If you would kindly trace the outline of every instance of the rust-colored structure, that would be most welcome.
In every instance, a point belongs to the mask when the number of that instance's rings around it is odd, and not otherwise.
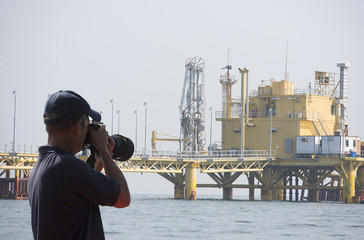
[[[11,152],[13,153],[0,153],[0,163],[1,167],[0,178],[0,199],[15,199],[19,200],[24,199],[28,199],[28,182],[30,171],[34,165],[37,159],[38,154],[29,154],[17,153]]]

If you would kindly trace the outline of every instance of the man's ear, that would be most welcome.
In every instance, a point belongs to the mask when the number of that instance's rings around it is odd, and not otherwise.
[[[73,124],[71,129],[73,133],[74,133],[78,135],[79,135],[82,129],[82,121],[80,120],[78,121],[74,124]]]

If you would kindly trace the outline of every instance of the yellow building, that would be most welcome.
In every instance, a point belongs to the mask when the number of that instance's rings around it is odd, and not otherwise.
[[[335,96],[334,92],[339,84],[335,85],[334,73],[320,72],[316,71],[315,76],[315,87],[306,91],[295,91],[294,82],[290,82],[286,80],[278,81],[271,80],[264,83],[258,89],[254,95],[249,96],[249,101],[242,101],[240,104],[239,114],[220,114],[217,116],[233,116],[231,117],[217,117],[217,121],[222,121],[222,149],[227,150],[239,150],[241,147],[241,106],[244,105],[244,127],[245,133],[244,150],[269,150],[270,146],[270,127],[272,124],[271,150],[275,150],[278,158],[291,158],[295,156],[296,144],[296,136],[330,136],[347,134],[347,128],[342,129],[340,124],[344,119],[340,118],[342,102],[343,97]],[[246,90],[242,88],[242,96]]]

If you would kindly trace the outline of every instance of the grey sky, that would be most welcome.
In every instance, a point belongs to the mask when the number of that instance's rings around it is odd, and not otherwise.
[[[361,125],[364,112],[360,109],[363,84],[361,73],[364,66],[364,16],[362,12],[364,5],[362,1],[200,1],[169,1],[165,0],[145,1],[23,1],[0,0],[0,107],[2,115],[0,129],[0,144],[12,142],[13,120],[13,90],[17,90],[16,143],[37,144],[47,143],[42,118],[43,108],[48,94],[63,89],[72,89],[86,98],[94,110],[103,110],[103,120],[111,132],[111,108],[110,99],[114,99],[114,132],[117,132],[117,109],[121,112],[120,133],[135,139],[135,110],[138,110],[138,147],[144,147],[144,101],[148,102],[148,119],[147,148],[150,148],[151,130],[177,136],[179,132],[179,118],[178,109],[184,76],[184,64],[187,58],[198,56],[204,58],[206,66],[205,73],[206,109],[212,106],[215,111],[221,110],[221,87],[219,79],[223,67],[227,64],[227,50],[230,46],[230,63],[233,67],[232,73],[239,79],[238,67],[250,68],[249,85],[252,90],[263,80],[271,78],[282,80],[284,73],[286,46],[288,40],[288,69],[290,80],[295,82],[295,87],[306,88],[313,79],[315,70],[338,72],[336,65],[338,61],[350,61],[348,90],[349,94],[348,107],[350,134],[364,137],[364,129]],[[129,173],[135,192],[173,192],[172,185],[158,176],[145,174],[141,179]],[[213,136],[214,141],[220,140],[220,124],[214,121]],[[240,84],[236,84],[233,89],[233,96],[240,96]],[[176,145],[164,143],[157,148],[176,148]],[[206,124],[209,131],[209,116]]]

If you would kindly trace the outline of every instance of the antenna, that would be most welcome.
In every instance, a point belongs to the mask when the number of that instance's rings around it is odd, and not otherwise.
[[[285,66],[285,70],[284,79],[288,81],[287,64],[288,66],[288,42],[287,40],[286,47],[286,57]]]
[[[227,73],[229,74],[229,70],[233,69],[231,68],[233,67],[229,64],[230,52],[230,45],[228,48],[227,63],[227,65],[223,68],[222,67],[222,71],[224,69],[227,69]]]
[[[229,64],[230,52],[230,45],[228,48],[228,55],[227,64],[226,66],[222,68],[222,70],[226,69],[226,73],[224,75],[220,75],[220,83],[222,84],[223,90],[223,101],[222,99],[223,107],[223,111],[225,115],[224,117],[231,118],[231,114],[232,98],[231,99],[232,91],[232,85],[236,83],[237,81],[233,75],[230,75],[230,71],[233,67]]]

